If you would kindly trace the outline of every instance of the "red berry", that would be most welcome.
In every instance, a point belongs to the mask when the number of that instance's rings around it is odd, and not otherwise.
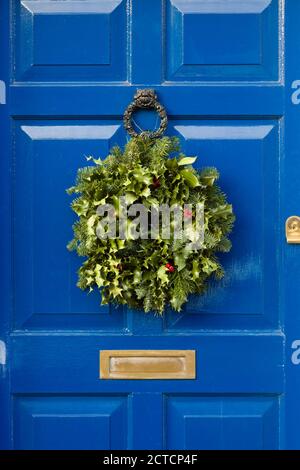
[[[158,179],[154,177],[153,180],[153,186],[156,188],[160,187],[160,183],[159,179]]]
[[[168,263],[164,266],[166,267],[168,272],[174,272],[175,270],[174,266],[169,263]]]

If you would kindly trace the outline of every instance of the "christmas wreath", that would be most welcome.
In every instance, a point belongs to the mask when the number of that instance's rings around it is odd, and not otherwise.
[[[162,314],[168,305],[179,312],[190,294],[203,294],[209,277],[221,278],[224,273],[217,256],[217,252],[228,252],[232,246],[228,238],[234,221],[232,207],[216,183],[220,174],[214,167],[198,170],[193,167],[196,157],[190,157],[181,153],[177,138],[153,136],[148,133],[133,136],[124,149],[115,146],[104,160],[88,158],[93,164],[78,170],[76,185],[68,189],[68,193],[77,195],[70,205],[79,218],[73,226],[74,237],[67,247],[86,259],[79,270],[78,288],[91,290],[95,288],[101,291],[102,303],[126,304],[132,307]],[[161,235],[166,226],[161,227],[152,234],[153,222],[150,215],[154,213],[159,214],[156,220],[161,221],[160,207],[175,207],[180,209],[188,230],[176,236],[175,212],[170,212],[168,237]],[[136,204],[139,210],[143,208],[148,218],[142,230],[140,217],[130,214],[122,221],[125,237],[119,234],[123,209],[120,200],[127,207]],[[201,226],[196,231],[195,212],[198,207],[202,208]],[[113,208],[108,219],[109,207]],[[104,212],[98,209],[102,207],[106,208]]]

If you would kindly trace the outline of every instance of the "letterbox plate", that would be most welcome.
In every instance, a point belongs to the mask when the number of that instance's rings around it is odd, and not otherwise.
[[[100,378],[103,379],[195,379],[196,375],[195,368],[195,350],[102,350],[100,353]]]

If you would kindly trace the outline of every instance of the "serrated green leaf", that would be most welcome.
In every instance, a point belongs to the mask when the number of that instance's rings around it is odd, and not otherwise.
[[[144,197],[147,198],[151,195],[151,191],[149,187],[147,187],[143,189],[140,194]]]
[[[185,298],[176,297],[178,296],[174,295],[171,298],[170,303],[174,310],[178,312],[180,312],[182,308],[182,306],[185,302],[187,300],[185,296]]]
[[[200,275],[199,264],[198,260],[193,260],[192,265],[192,277],[195,282],[199,277]]]
[[[161,266],[157,271],[157,278],[161,280],[162,284],[167,284],[169,283],[169,279],[167,273],[167,268],[165,266]]]
[[[178,160],[174,158],[172,159],[168,159],[165,164],[168,169],[171,170],[176,170],[178,166]]]
[[[178,162],[178,165],[181,166],[186,165],[190,165],[194,163],[197,159],[197,157],[183,157],[185,158],[181,158]]]
[[[141,282],[142,278],[142,274],[141,270],[137,269],[134,270],[134,274],[133,283],[135,284],[139,284]]]
[[[119,296],[121,296],[122,292],[122,289],[120,287],[116,286],[112,286],[110,289],[110,293],[112,294],[113,298],[115,298]]]
[[[98,217],[96,214],[93,214],[87,221],[87,231],[88,235],[94,235],[95,233],[95,231],[94,226],[96,221]]]
[[[188,169],[185,169],[180,171],[181,176],[184,178],[187,183],[189,187],[194,188],[200,185],[197,177],[196,176],[192,171]]]
[[[75,213],[79,216],[84,216],[86,215],[89,208],[89,203],[86,199],[80,198],[78,198],[73,201],[71,205]]]
[[[140,183],[142,183],[146,185],[150,185],[152,182],[152,178],[141,168],[137,168],[133,173],[133,177]]]
[[[176,253],[175,252],[174,261],[178,271],[179,272],[186,267],[186,262],[190,254],[190,252],[186,249],[182,249],[182,250]]]
[[[137,200],[137,195],[135,193],[131,192],[126,192],[125,195],[125,199],[127,204],[130,205]]]
[[[215,271],[217,271],[218,267],[218,264],[214,261],[209,258],[205,257],[203,257],[201,261],[202,267],[202,271],[208,275]]]
[[[125,240],[123,239],[116,239],[117,246],[119,250],[124,248],[125,246]]]

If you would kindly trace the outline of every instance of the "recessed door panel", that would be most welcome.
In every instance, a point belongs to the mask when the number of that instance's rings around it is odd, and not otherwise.
[[[73,185],[78,168],[89,164],[86,160],[86,156],[105,157],[112,146],[123,141],[123,131],[119,123],[69,122],[56,121],[42,122],[16,122],[15,133],[16,144],[14,162],[15,167],[14,186],[14,266],[15,312],[15,328],[70,329],[68,330],[93,327],[109,330],[126,328],[124,309],[110,306],[101,306],[101,297],[99,291],[94,291],[89,294],[76,287],[78,269],[82,261],[75,254],[67,251],[66,245],[72,238],[72,224],[76,219],[70,208],[72,198],[66,194],[66,189]]]

